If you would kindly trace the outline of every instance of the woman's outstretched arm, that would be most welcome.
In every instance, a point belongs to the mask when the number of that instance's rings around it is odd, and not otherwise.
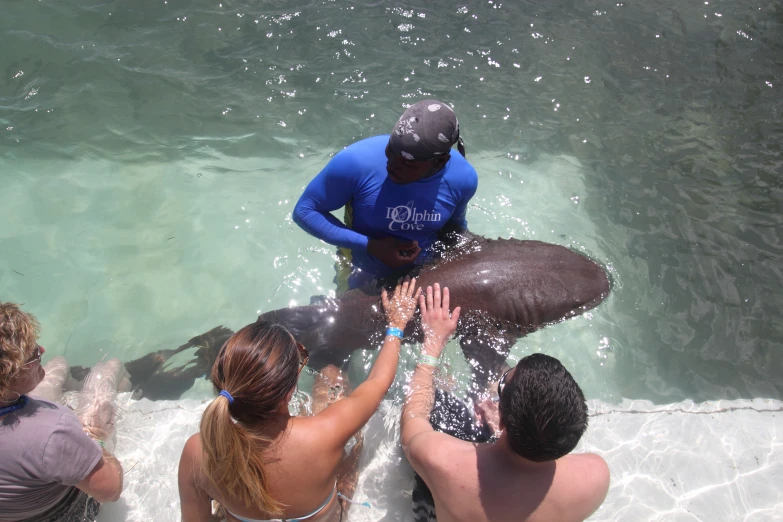
[[[397,286],[391,295],[384,289],[382,293],[382,300],[389,328],[378,356],[366,380],[355,389],[348,397],[333,404],[318,415],[320,419],[329,423],[329,428],[335,435],[341,446],[368,421],[379,405],[394,380],[398,363],[402,332],[414,314],[421,290],[416,288],[416,278],[410,280],[406,279]]]

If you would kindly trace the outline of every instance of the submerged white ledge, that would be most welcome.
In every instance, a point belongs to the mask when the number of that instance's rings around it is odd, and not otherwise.
[[[683,402],[665,405],[625,400],[620,405],[590,401],[590,426],[577,451],[597,452],[607,460],[612,474],[611,488],[606,502],[590,520],[599,521],[783,521],[783,402],[763,399],[737,401]],[[99,521],[171,522],[180,519],[176,470],[185,439],[197,431],[200,415],[208,402],[198,400],[164,401],[132,400],[124,397],[119,404],[117,455],[125,469],[125,490],[119,503],[103,505]],[[349,513],[352,521],[413,520],[410,505],[412,473],[399,448],[398,406],[385,401],[365,429],[365,447],[361,462],[362,472],[355,500],[370,503],[372,507],[354,506]]]

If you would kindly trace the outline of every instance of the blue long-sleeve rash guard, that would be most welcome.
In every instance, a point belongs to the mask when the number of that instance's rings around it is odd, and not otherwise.
[[[366,252],[368,238],[382,238],[388,236],[417,241],[422,250],[416,262],[424,262],[428,248],[435,240],[437,232],[447,224],[463,229],[467,228],[466,214],[467,204],[477,189],[478,177],[474,168],[458,153],[452,153],[446,165],[435,175],[410,184],[398,185],[387,177],[385,149],[389,139],[389,135],[380,135],[354,143],[338,153],[308,185],[296,205],[293,214],[294,221],[308,233],[331,244],[351,249],[353,264],[377,277],[389,275],[393,270]],[[346,225],[329,213],[346,206]]]

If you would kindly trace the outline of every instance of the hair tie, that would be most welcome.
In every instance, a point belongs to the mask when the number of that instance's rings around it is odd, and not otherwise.
[[[225,390],[221,390],[219,394],[219,395],[224,397],[228,400],[229,404],[230,405],[234,403],[234,399],[229,392]]]

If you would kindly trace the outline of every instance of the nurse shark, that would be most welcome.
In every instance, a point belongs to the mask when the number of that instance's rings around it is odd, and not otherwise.
[[[456,334],[466,357],[475,370],[477,390],[498,374],[516,340],[541,327],[575,316],[598,305],[610,292],[610,284],[607,274],[601,265],[566,247],[533,240],[491,239],[465,233],[450,235],[449,242],[440,242],[434,262],[420,266],[410,273],[423,288],[436,283],[449,288],[452,307],[460,306],[462,311]],[[379,292],[355,288],[334,298],[314,297],[309,305],[284,308],[260,314],[257,321],[271,321],[285,326],[309,351],[311,368],[318,369],[328,364],[342,365],[354,350],[380,346],[386,323]],[[134,387],[149,399],[175,399],[192,386],[196,378],[208,375],[220,348],[233,332],[221,325],[174,349],[157,351],[125,364]],[[421,342],[423,334],[418,313],[405,329],[404,342]],[[168,362],[174,355],[195,348],[192,358],[179,367]],[[74,376],[78,378],[80,370],[74,369]],[[395,281],[386,281],[386,286],[392,286]]]

